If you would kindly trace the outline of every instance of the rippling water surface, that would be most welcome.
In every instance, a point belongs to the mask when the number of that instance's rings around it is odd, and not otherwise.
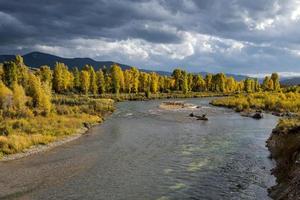
[[[197,114],[207,113],[210,121],[198,121],[187,116],[192,111],[167,111],[161,110],[157,107],[163,100],[159,100],[143,102],[123,102],[118,104],[116,112],[102,125],[91,129],[90,133],[75,141],[50,151],[12,162],[0,163],[0,197],[10,199],[117,199],[141,200],[204,199],[268,199],[267,188],[274,184],[274,179],[269,173],[274,164],[268,158],[269,153],[265,147],[265,141],[268,137],[277,120],[274,116],[266,115],[264,119],[258,120],[242,117],[228,109],[213,107],[208,104],[209,99],[189,99],[185,102],[193,103],[202,107],[193,112]]]

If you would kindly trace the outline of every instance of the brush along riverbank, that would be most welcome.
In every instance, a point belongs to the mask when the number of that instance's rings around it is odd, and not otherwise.
[[[23,157],[27,155],[48,149],[73,140],[77,138],[88,130],[92,126],[102,123],[105,117],[114,111],[114,101],[110,99],[94,99],[83,96],[68,96],[60,95],[54,97],[52,101],[53,105],[52,112],[46,116],[39,115],[35,116],[33,115],[15,118],[6,118],[0,121],[0,129],[2,133],[0,137],[0,155],[3,160],[9,160],[15,158]],[[17,154],[14,156],[10,155]]]
[[[296,92],[276,92],[278,93],[270,92],[264,92],[262,93],[256,93],[244,95],[240,95],[224,98],[216,99],[211,102],[212,105],[226,107],[234,109],[238,112],[244,113],[246,112],[250,113],[256,110],[263,110],[277,116],[284,117],[278,121],[277,125],[273,130],[269,138],[266,143],[271,155],[271,158],[275,160],[277,166],[272,170],[272,174],[276,177],[276,185],[269,189],[269,193],[272,198],[278,200],[293,200],[300,199],[300,119],[299,115],[300,111],[300,93]]]

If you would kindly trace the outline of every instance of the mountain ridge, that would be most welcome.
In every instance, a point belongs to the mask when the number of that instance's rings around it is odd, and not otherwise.
[[[22,56],[26,65],[34,68],[38,68],[43,65],[47,65],[51,67],[53,70],[53,66],[54,68],[56,62],[61,62],[65,64],[71,69],[76,66],[80,69],[84,67],[86,64],[91,65],[97,70],[104,67],[104,66],[109,67],[114,64],[118,64],[123,70],[129,69],[131,66],[124,64],[112,61],[97,61],[93,59],[87,57],[81,58],[78,57],[74,58],[66,58],[46,53],[40,52],[34,51],[36,52],[32,52],[22,55]],[[169,76],[173,73],[166,71],[155,70],[143,69],[139,69],[140,71],[147,72],[155,72],[161,75],[164,75]],[[14,60],[15,59],[15,55],[0,55],[0,63],[2,63],[6,61]],[[231,74],[227,73],[225,74],[228,76],[232,76],[237,80],[239,81],[248,78],[248,76],[244,75]],[[209,73],[207,72],[200,72],[194,74],[200,74],[204,76]]]

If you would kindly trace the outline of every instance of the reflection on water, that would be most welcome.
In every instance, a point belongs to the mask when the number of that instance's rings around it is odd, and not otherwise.
[[[188,116],[191,111],[173,111],[159,110],[158,105],[164,100],[159,100],[143,102],[119,102],[117,111],[102,125],[93,129],[90,134],[71,144],[69,148],[60,150],[56,153],[47,153],[42,157],[33,157],[30,163],[49,162],[53,160],[61,160],[48,169],[50,178],[44,177],[45,182],[39,189],[28,196],[33,199],[126,199],[134,200],[147,199],[157,200],[208,199],[267,199],[267,188],[274,184],[274,179],[270,174],[273,163],[267,158],[269,154],[265,146],[265,141],[270,134],[277,121],[275,117],[268,115],[262,120],[258,120],[242,117],[228,109],[213,107],[208,104],[209,99],[190,99],[185,101],[201,106],[193,113],[198,115],[206,113],[210,121],[199,121]],[[45,176],[45,171],[37,164],[33,170],[25,159],[21,165],[28,167],[23,169],[39,176]],[[54,180],[62,180],[59,185]],[[71,174],[70,170],[79,168]]]

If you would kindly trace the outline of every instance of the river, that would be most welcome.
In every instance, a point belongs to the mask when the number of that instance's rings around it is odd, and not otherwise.
[[[269,199],[267,195],[267,188],[275,184],[275,179],[270,173],[270,169],[274,167],[274,163],[268,158],[269,153],[265,146],[265,142],[277,122],[277,118],[266,114],[264,118],[259,120],[243,117],[229,109],[209,106],[210,97],[200,99],[185,99],[185,101],[202,107],[193,113],[198,114],[207,113],[210,121],[199,121],[187,116],[192,111],[168,111],[160,110],[158,106],[163,100],[128,102],[118,103],[116,111],[104,123],[89,130],[89,133],[76,140],[51,150],[18,160],[0,163],[0,199],[64,199],[143,200],[224,199]]]

